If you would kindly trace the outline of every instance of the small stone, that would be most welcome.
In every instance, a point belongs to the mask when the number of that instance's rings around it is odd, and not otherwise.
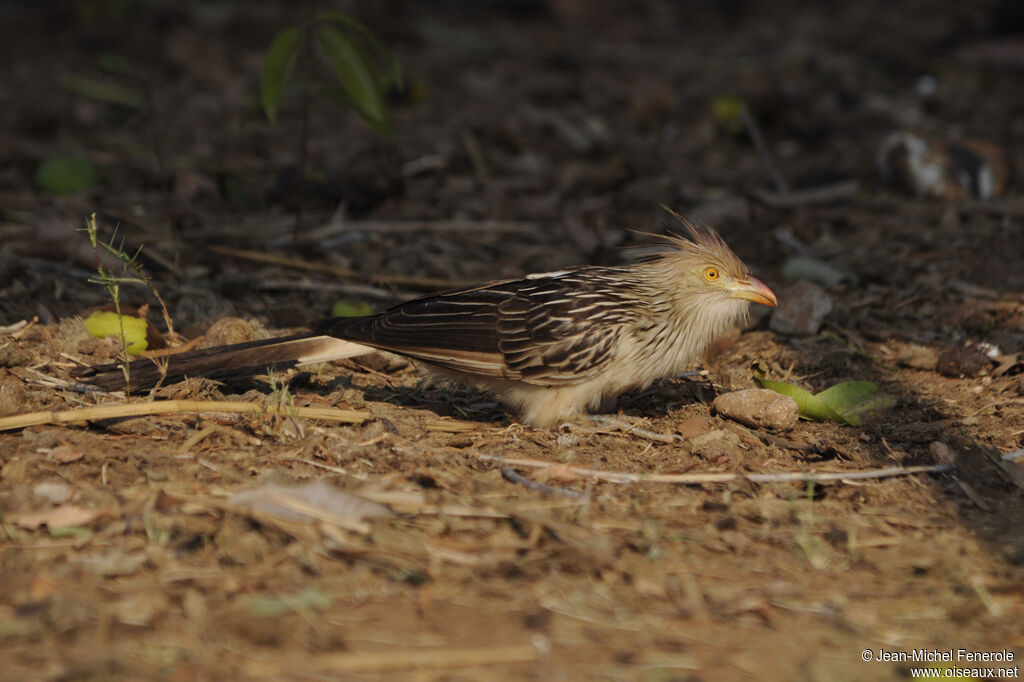
[[[720,415],[732,419],[750,427],[781,431],[788,430],[797,424],[798,416],[798,406],[792,398],[766,389],[746,389],[720,395],[715,400],[713,405]]]
[[[800,280],[787,288],[779,298],[779,304],[772,314],[769,326],[775,332],[790,335],[811,335],[817,333],[821,326],[825,317],[831,312],[833,305],[829,296],[823,288],[807,280]]]

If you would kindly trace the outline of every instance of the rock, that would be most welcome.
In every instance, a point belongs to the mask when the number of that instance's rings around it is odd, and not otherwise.
[[[750,427],[781,431],[791,429],[798,421],[798,408],[796,402],[790,397],[765,389],[746,389],[720,395],[715,400],[713,405],[720,415],[732,419]]]
[[[811,335],[818,332],[824,319],[833,308],[832,300],[823,288],[807,280],[800,280],[787,288],[779,298],[779,305],[774,310],[769,325],[770,329],[782,334],[793,335]]]

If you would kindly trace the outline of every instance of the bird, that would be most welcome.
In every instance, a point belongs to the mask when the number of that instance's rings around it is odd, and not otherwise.
[[[669,210],[680,222],[686,234],[657,235],[665,248],[625,266],[583,266],[452,289],[410,300],[370,316],[329,318],[311,324],[309,333],[170,355],[164,365],[132,363],[130,377],[134,388],[191,376],[220,376],[300,364],[307,365],[382,350],[412,359],[433,377],[489,391],[517,413],[522,424],[542,428],[580,418],[630,390],[645,388],[658,379],[677,375],[699,360],[712,340],[746,320],[751,302],[774,307],[778,302],[773,290],[752,274],[714,229],[694,223]],[[125,382],[120,363],[87,369],[80,380],[109,390]]]

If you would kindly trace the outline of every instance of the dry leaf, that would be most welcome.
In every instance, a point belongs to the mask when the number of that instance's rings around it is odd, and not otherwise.
[[[367,499],[338,489],[324,481],[320,480],[292,486],[270,483],[254,489],[238,492],[227,499],[229,504],[288,520],[307,521],[317,520],[362,532],[368,531],[364,520],[389,516],[393,514],[390,508]]]
[[[59,505],[67,501],[71,494],[71,487],[65,483],[58,481],[44,481],[33,486],[33,492],[35,495],[43,498],[52,504]]]
[[[97,518],[105,514],[105,510],[99,509],[89,509],[72,505],[64,505],[56,508],[33,512],[7,515],[6,520],[22,529],[35,530],[44,525],[51,529],[87,525]]]
[[[84,452],[79,448],[69,445],[62,445],[54,448],[42,449],[39,452],[45,452],[50,460],[60,463],[67,463],[79,460],[84,456]]]
[[[118,549],[113,549],[106,554],[85,564],[94,574],[106,577],[115,577],[133,575],[138,572],[147,561],[147,556],[145,552],[126,553]]]

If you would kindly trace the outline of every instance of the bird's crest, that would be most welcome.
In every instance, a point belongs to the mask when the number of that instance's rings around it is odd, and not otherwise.
[[[673,249],[652,254],[641,260],[663,260],[680,251],[717,260],[721,265],[738,274],[747,273],[747,267],[735,254],[720,235],[712,228],[704,224],[699,224],[682,216],[667,206],[662,204],[662,208],[681,223],[685,231],[685,236],[677,233],[657,234],[640,231],[636,233],[654,238],[673,247]]]

